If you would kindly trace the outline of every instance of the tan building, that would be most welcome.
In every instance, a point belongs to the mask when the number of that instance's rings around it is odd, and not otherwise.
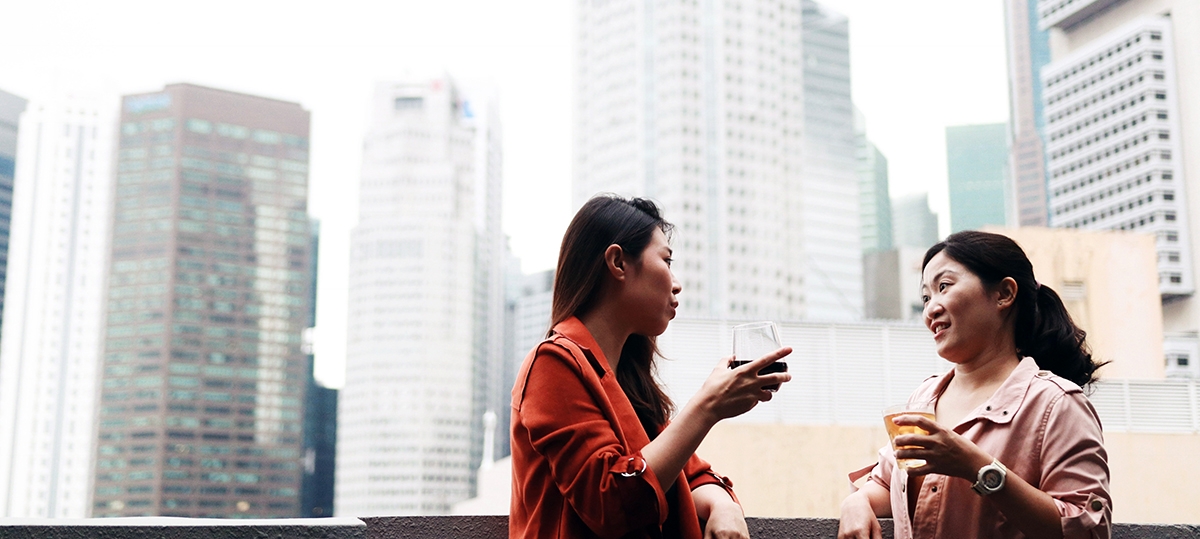
[[[1163,344],[1163,318],[1160,306],[1154,235],[1137,233],[1024,227],[1017,229],[987,229],[1011,237],[1023,248],[1033,264],[1035,275],[1039,283],[1050,287],[1061,297],[1075,322],[1088,333],[1087,339],[1096,358],[1113,362],[1099,372],[1104,379],[1164,379]]]

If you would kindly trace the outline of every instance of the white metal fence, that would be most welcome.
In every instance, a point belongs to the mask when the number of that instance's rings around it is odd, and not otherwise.
[[[788,362],[793,378],[772,400],[731,421],[752,423],[874,425],[880,422],[880,412],[886,405],[903,402],[926,377],[947,371],[952,365],[937,356],[929,333],[922,325],[871,321],[852,323],[780,323],[782,343],[795,349]],[[1162,433],[1200,433],[1200,380],[1116,380],[1098,382],[1090,396],[1107,431]],[[676,319],[658,342],[667,360],[659,362],[659,373],[672,398],[680,405],[690,398],[722,357],[731,354],[731,328],[743,320]]]

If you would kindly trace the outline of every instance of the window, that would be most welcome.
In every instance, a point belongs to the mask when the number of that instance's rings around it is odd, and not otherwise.
[[[396,97],[394,104],[394,109],[398,111],[403,110],[411,110],[423,108],[423,98],[419,97]]]

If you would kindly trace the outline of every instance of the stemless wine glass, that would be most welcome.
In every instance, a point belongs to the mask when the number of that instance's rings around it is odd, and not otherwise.
[[[918,449],[914,446],[896,446],[895,438],[902,434],[912,434],[929,435],[928,431],[920,427],[914,426],[898,426],[892,421],[895,417],[903,415],[911,415],[922,416],[928,419],[936,421],[935,403],[931,401],[911,401],[906,403],[889,406],[882,411],[886,429],[892,444],[894,451],[902,449]],[[921,459],[897,459],[897,464],[900,468],[907,469],[923,466],[927,463]]]
[[[737,325],[733,329],[733,351],[734,359],[730,364],[730,368],[736,368],[777,350],[781,347],[778,331],[775,323],[767,321]],[[760,375],[787,371],[787,363],[781,359],[759,370]],[[769,391],[776,391],[780,388],[780,384],[772,384],[763,387]]]

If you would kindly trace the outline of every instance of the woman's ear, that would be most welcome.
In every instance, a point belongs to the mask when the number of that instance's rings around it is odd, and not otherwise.
[[[619,281],[624,281],[627,261],[622,248],[616,244],[612,244],[604,251],[604,258],[608,272]]]
[[[999,282],[996,288],[998,307],[1002,309],[1008,308],[1014,304],[1017,294],[1018,286],[1015,280],[1010,277],[1006,277]]]

